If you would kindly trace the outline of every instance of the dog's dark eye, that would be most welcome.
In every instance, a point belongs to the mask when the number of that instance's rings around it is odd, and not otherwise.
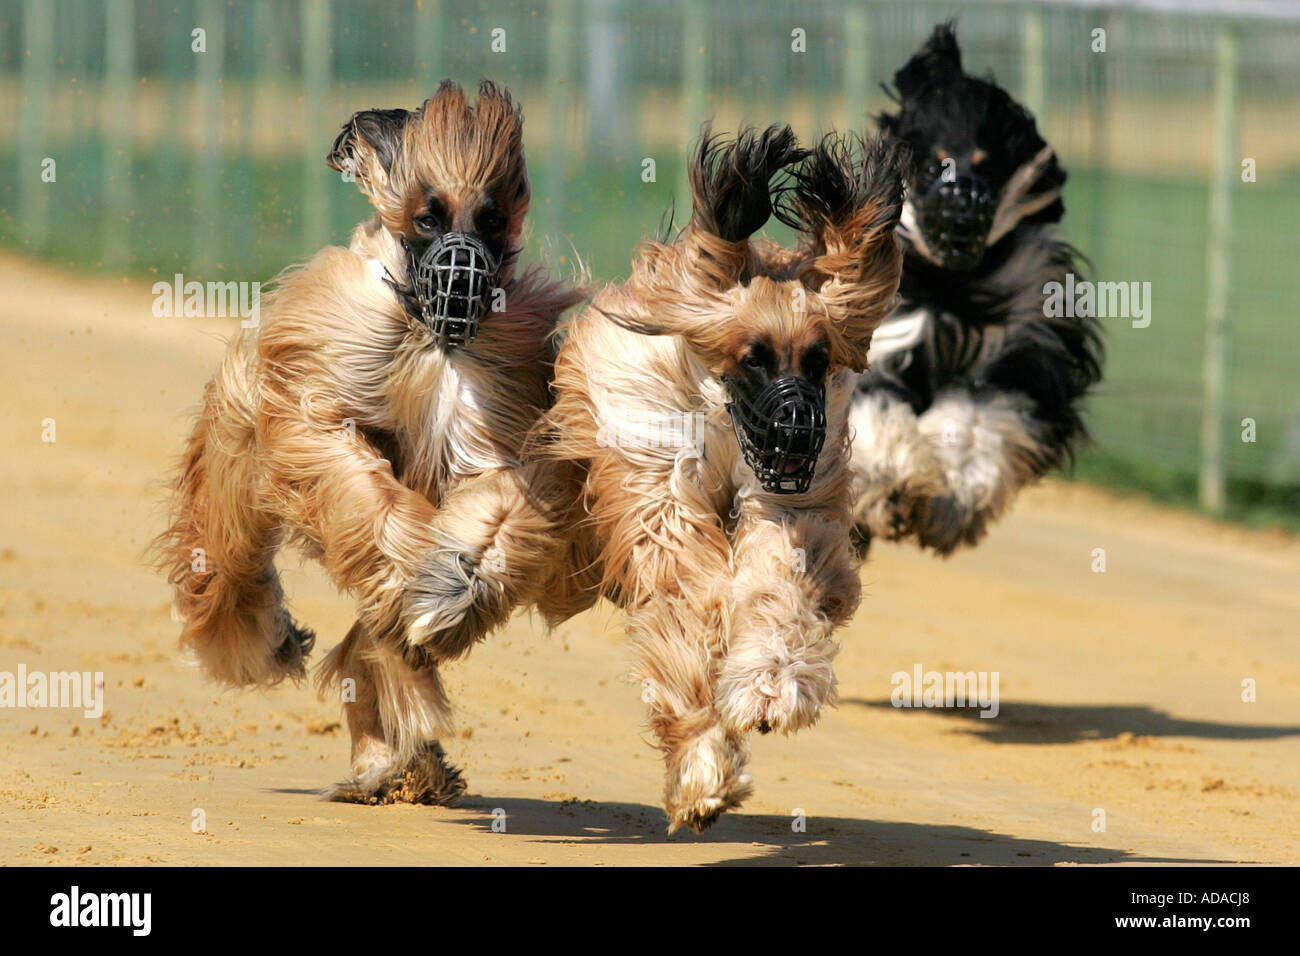
[[[429,196],[425,209],[413,217],[412,221],[414,226],[424,234],[432,235],[441,228],[446,217],[446,207],[443,201],[436,196]]]
[[[821,382],[829,368],[829,358],[825,351],[818,346],[809,350],[804,356],[803,365],[805,375],[811,382]]]
[[[493,234],[498,233],[504,229],[506,224],[506,219],[501,213],[494,211],[487,211],[480,216],[479,223],[480,229],[487,234]]]
[[[756,343],[750,346],[741,359],[741,365],[749,370],[756,371],[766,370],[772,361],[773,353],[769,347],[761,343]]]

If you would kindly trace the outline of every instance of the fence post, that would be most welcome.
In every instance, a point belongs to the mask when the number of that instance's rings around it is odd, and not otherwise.
[[[562,228],[565,206],[565,189],[569,152],[569,118],[574,82],[572,66],[573,28],[573,0],[551,0],[546,44],[547,133],[546,185],[542,219],[545,237],[554,242]]]
[[[844,33],[844,82],[841,125],[842,130],[863,130],[868,126],[865,119],[869,85],[869,29],[868,12],[865,5],[851,4],[845,8]]]
[[[221,0],[202,0],[198,10],[198,26],[205,31],[205,52],[193,54],[197,58],[198,146],[193,162],[192,189],[194,200],[193,241],[190,269],[200,275],[210,273],[218,263],[221,237],[225,235],[224,223],[221,214],[221,125],[222,104],[221,79],[224,51],[224,27],[225,5]]]
[[[251,121],[246,142],[249,157],[261,156],[260,139],[266,139],[271,131],[279,132],[278,107],[289,100],[292,94],[286,87],[292,84],[287,80],[284,29],[276,7],[263,2],[252,6],[255,66],[249,84],[249,113]]]
[[[106,8],[105,60],[102,90],[102,113],[101,142],[102,146],[101,193],[105,207],[101,219],[101,255],[105,269],[121,271],[129,264],[132,233],[131,225],[127,222],[133,203],[133,160],[135,116],[135,21],[134,0],[108,0]]]
[[[1040,132],[1044,129],[1047,104],[1046,33],[1045,19],[1046,13],[1042,7],[1031,7],[1025,11],[1022,38],[1023,77],[1023,94],[1025,107],[1035,116]]]
[[[682,47],[682,78],[683,134],[675,219],[679,224],[690,218],[692,205],[689,187],[686,183],[685,169],[692,143],[698,136],[703,122],[709,118],[705,115],[708,80],[707,21],[708,8],[699,0],[684,0]]]
[[[442,50],[445,39],[442,33],[442,0],[417,0],[415,14],[415,74],[417,81],[423,85],[422,100],[433,95],[444,76]]]
[[[42,161],[52,152],[48,138],[48,101],[54,66],[53,5],[45,0],[27,0],[23,7],[22,30],[22,64],[17,181],[19,185],[18,238],[32,254],[44,250],[49,232],[49,204],[47,190],[54,187],[42,179]]]
[[[1106,219],[1109,189],[1109,140],[1110,88],[1106,58],[1112,54],[1090,52],[1087,61],[1087,80],[1090,106],[1089,117],[1090,143],[1089,161],[1091,180],[1088,196],[1089,211],[1088,248],[1093,256],[1098,256],[1106,234]],[[1118,20],[1118,16],[1099,9],[1094,22],[1110,36]],[[1098,267],[1105,268],[1104,262],[1097,260]]]
[[[330,80],[330,7],[329,0],[303,0],[300,11],[302,38],[302,84],[304,104],[302,137],[303,186],[302,253],[315,249],[331,238],[331,183],[324,160],[328,144],[317,138],[329,125],[325,116],[328,106],[328,91]]]
[[[1199,489],[1201,506],[1210,512],[1221,512],[1226,504],[1226,476],[1224,460],[1223,426],[1227,387],[1226,349],[1229,321],[1231,248],[1232,194],[1238,172],[1237,158],[1238,106],[1238,36],[1234,24],[1222,24],[1217,36],[1211,172],[1206,258],[1207,268],[1207,305],[1204,362]]]
[[[586,77],[580,88],[585,92],[586,148],[604,161],[625,154],[628,137],[626,120],[636,111],[629,108],[624,79],[625,67],[619,56],[619,33],[616,23],[618,0],[586,0],[582,18],[587,24],[584,62],[586,66]]]
[[[757,14],[758,22],[756,29],[765,38],[771,38],[756,46],[756,58],[760,58],[766,76],[768,100],[763,104],[766,116],[779,117],[793,125],[795,121],[794,112],[795,98],[793,94],[795,83],[793,56],[788,42],[782,39],[782,28],[787,21],[780,10],[765,7]]]

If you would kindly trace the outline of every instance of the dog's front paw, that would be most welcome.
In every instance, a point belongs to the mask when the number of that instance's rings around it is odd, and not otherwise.
[[[823,707],[834,701],[836,684],[832,663],[839,646],[827,637],[807,643],[790,646],[775,632],[749,641],[736,644],[724,667],[718,687],[717,707],[728,727],[739,733],[776,731],[790,733],[815,724]]]
[[[967,507],[952,496],[942,496],[933,500],[924,522],[918,530],[918,540],[922,547],[930,548],[940,556],[947,557],[962,545],[976,545],[986,535],[993,516],[992,509]]]
[[[852,416],[855,438],[852,447],[854,522],[860,540],[867,543],[873,538],[896,541],[910,537],[924,524],[930,498],[945,491],[942,467],[930,441],[917,430],[917,418],[908,405],[876,394],[862,397],[853,405]]]
[[[752,779],[744,770],[747,753],[743,739],[716,724],[703,733],[691,739],[669,755],[665,796],[665,808],[669,819],[668,834],[684,826],[698,833],[712,825],[725,811],[739,806],[752,792]]]
[[[856,533],[861,540],[867,542],[875,538],[891,541],[902,541],[914,535],[927,524],[932,495],[942,487],[931,475],[919,475],[898,479],[864,491],[859,496],[855,505],[854,522]],[[865,554],[865,547],[859,547],[859,555]]]
[[[440,549],[429,555],[408,587],[405,597],[406,642],[417,653],[429,653],[439,660],[454,659],[466,653],[474,644],[508,619],[513,609],[502,574],[497,569],[497,558],[492,549],[473,555],[450,549]]]

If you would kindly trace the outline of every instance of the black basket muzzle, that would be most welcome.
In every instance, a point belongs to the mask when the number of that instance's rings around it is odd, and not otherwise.
[[[731,400],[727,404],[737,439],[745,459],[765,490],[781,494],[807,492],[813,479],[817,460],[825,440],[827,423],[824,389],[798,377],[790,376],[772,380],[751,399],[731,382],[727,382]]]
[[[982,258],[996,212],[997,198],[978,176],[959,176],[953,181],[936,180],[929,190],[915,201],[918,225],[922,231],[926,244],[940,260],[944,268],[964,271],[974,268]]]
[[[419,254],[408,244],[410,285],[419,306],[421,319],[439,345],[452,347],[471,344],[477,336],[480,323],[487,310],[496,281],[500,263],[483,242],[473,235],[463,232],[447,232],[436,238]]]

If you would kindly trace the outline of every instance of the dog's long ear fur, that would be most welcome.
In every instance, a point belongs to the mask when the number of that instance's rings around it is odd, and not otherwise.
[[[901,252],[894,233],[901,212],[911,155],[905,144],[883,134],[865,143],[858,135],[840,136],[831,134],[823,138],[796,172],[791,209],[803,234],[805,260],[797,272],[804,285],[820,299],[840,340],[835,343],[838,361],[857,370],[864,369],[872,333],[893,306],[901,272]]]
[[[806,157],[791,127],[774,125],[764,130],[744,128],[733,141],[713,134],[706,125],[689,169],[693,209],[690,223],[675,243],[650,242],[643,245],[634,264],[634,279],[640,287],[645,308],[639,316],[609,313],[610,320],[641,334],[682,334],[690,337],[699,326],[714,323],[725,305],[721,297],[731,288],[752,278],[756,259],[749,239],[773,216],[774,202],[785,190],[788,167]]]
[[[337,171],[351,173],[360,188],[378,208],[383,202],[389,186],[389,176],[394,162],[401,153],[403,134],[407,123],[414,114],[404,109],[374,109],[356,112],[342,128],[326,158],[327,164]]]
[[[773,193],[781,194],[785,183],[772,181],[805,156],[791,127],[774,125],[760,131],[754,128],[742,129],[734,141],[722,140],[705,127],[689,171],[693,206],[691,225],[684,238],[687,254],[698,264],[696,278],[712,284],[715,289],[724,289],[747,279],[751,263],[750,237],[764,226],[773,213]]]

